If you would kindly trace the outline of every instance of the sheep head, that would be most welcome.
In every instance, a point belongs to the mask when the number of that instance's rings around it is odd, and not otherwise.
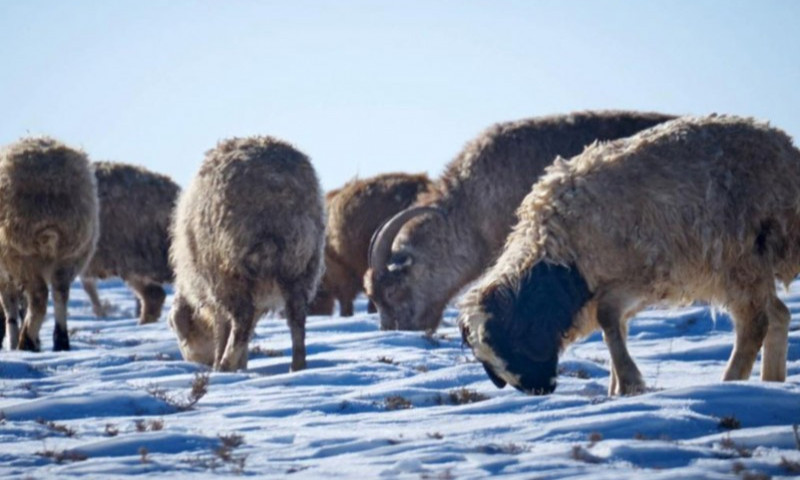
[[[196,309],[180,294],[176,294],[173,303],[168,320],[169,325],[175,332],[178,338],[178,344],[182,355],[185,360],[212,366],[214,362],[214,335],[212,327],[199,316],[203,313]]]
[[[438,327],[445,307],[452,293],[448,286],[454,283],[449,280],[452,270],[442,259],[449,256],[448,220],[444,212],[436,207],[411,207],[398,213],[377,230],[373,236],[369,251],[369,268],[365,275],[364,284],[367,294],[379,311],[382,329],[417,330],[433,331]]]
[[[507,383],[524,392],[537,395],[553,393],[556,386],[558,357],[563,347],[565,334],[571,329],[576,316],[591,297],[587,284],[574,266],[566,267],[540,261],[517,278],[504,278],[488,285],[476,287],[465,296],[459,321],[463,339],[472,349],[495,385],[501,388]]]

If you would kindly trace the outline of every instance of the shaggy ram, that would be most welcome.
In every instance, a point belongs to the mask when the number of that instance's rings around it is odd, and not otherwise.
[[[558,355],[574,340],[600,327],[613,360],[608,394],[634,394],[644,390],[643,378],[626,348],[627,322],[636,312],[653,303],[682,304],[700,299],[727,308],[734,319],[736,338],[723,380],[747,380],[762,344],[761,380],[784,381],[786,374],[787,336],[791,315],[776,293],[775,279],[788,284],[800,270],[800,153],[782,131],[745,118],[715,116],[677,119],[625,139],[595,144],[569,161],[558,159],[523,201],[518,211],[519,220],[496,263],[462,299],[459,322],[464,338],[498,387],[508,383],[528,393],[550,393],[556,385]]]
[[[365,287],[368,295],[378,308],[383,329],[433,330],[437,328],[448,301],[465,285],[476,278],[495,259],[515,221],[514,211],[543,171],[558,155],[573,156],[597,139],[613,139],[628,136],[674,117],[652,113],[606,111],[544,117],[494,125],[468,144],[450,164],[435,185],[432,195],[424,195],[417,205],[397,214],[380,229],[370,252],[370,268],[365,275]]]
[[[316,173],[307,157],[287,143],[270,137],[250,137],[225,140],[208,152],[201,168],[189,187],[180,195],[172,227],[173,239],[170,251],[170,259],[175,272],[176,294],[168,321],[178,336],[180,349],[185,359],[211,365],[217,370],[229,371],[247,368],[248,344],[253,335],[257,320],[268,311],[285,310],[292,338],[292,371],[305,368],[305,322],[308,303],[315,293],[323,269],[324,205]]]

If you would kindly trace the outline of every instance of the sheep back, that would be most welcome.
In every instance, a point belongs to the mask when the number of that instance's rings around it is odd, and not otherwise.
[[[174,219],[171,255],[178,290],[197,306],[211,301],[227,289],[226,280],[244,279],[257,283],[298,280],[307,277],[306,294],[312,298],[323,269],[321,260],[324,237],[324,208],[317,175],[307,157],[287,143],[270,137],[231,138],[219,143],[216,148],[209,151],[198,173],[186,191],[180,196]]]
[[[71,148],[51,138],[37,137],[23,139],[6,147],[0,155],[0,259],[12,278],[29,278],[26,272],[32,268],[45,269],[56,260],[64,262],[71,260],[82,268],[94,249],[98,236],[98,207],[96,185],[92,167],[85,153]]]

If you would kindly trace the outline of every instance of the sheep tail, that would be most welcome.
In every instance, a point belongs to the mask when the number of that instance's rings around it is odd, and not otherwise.
[[[62,236],[58,229],[55,226],[49,225],[39,228],[34,235],[34,248],[40,255],[52,257],[57,255],[59,241]]]

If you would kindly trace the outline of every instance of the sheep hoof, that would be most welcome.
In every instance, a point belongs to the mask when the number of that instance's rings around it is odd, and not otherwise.
[[[158,317],[153,317],[147,316],[149,317],[143,317],[139,319],[138,324],[141,325],[156,323],[159,319]]]
[[[40,342],[31,338],[27,334],[23,332],[20,336],[18,344],[18,349],[24,351],[40,352]]]
[[[638,382],[624,383],[620,384],[619,388],[617,393],[621,395],[628,396],[633,396],[645,393],[646,387],[643,381]]]
[[[70,350],[70,346],[68,332],[56,326],[53,336],[53,351],[66,351]]]
[[[301,360],[303,361],[293,361],[291,367],[291,372],[295,372],[306,369],[307,365],[305,360]]]

